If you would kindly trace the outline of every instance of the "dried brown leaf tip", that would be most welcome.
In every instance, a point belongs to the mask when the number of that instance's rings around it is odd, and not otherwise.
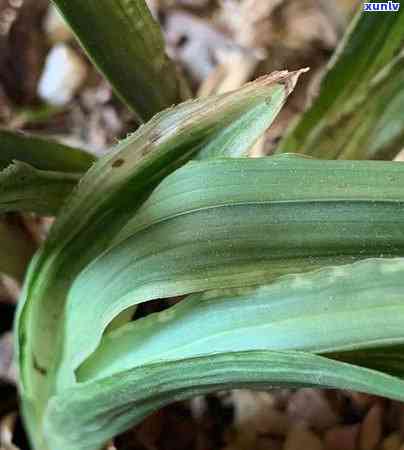
[[[279,71],[275,71],[267,75],[261,77],[251,83],[257,84],[261,84],[263,86],[274,84],[280,84],[285,85],[286,95],[289,95],[294,89],[300,76],[304,73],[308,72],[311,69],[307,67],[292,72],[285,70]]]
[[[284,85],[286,90],[286,95],[289,95],[294,89],[300,76],[304,73],[308,72],[311,68],[302,68],[302,69],[295,71],[292,72],[288,72],[284,75],[280,77],[277,82]]]

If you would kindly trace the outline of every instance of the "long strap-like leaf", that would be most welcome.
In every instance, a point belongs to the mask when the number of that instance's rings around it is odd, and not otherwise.
[[[89,168],[96,158],[83,150],[74,148],[49,140],[25,133],[0,130],[0,214],[12,211],[20,211],[33,212],[45,215],[55,215],[81,177]],[[21,281],[29,260],[36,248],[26,234],[17,231],[13,232],[4,221],[1,227],[1,255],[0,272],[9,274]]]
[[[288,131],[277,150],[278,153],[287,152],[302,153],[325,159],[357,159],[390,158],[401,150],[404,133],[403,107],[404,103],[404,70],[403,57],[396,56],[404,47],[404,10],[402,6],[398,12],[358,13],[330,63],[330,68],[322,83],[319,95],[309,109]]]
[[[401,230],[403,195],[401,179],[404,175],[401,165],[396,163],[342,162],[324,162],[288,156],[258,160],[242,159],[192,163],[166,179],[137,213],[138,222],[129,223],[113,248],[99,258],[84,271],[73,285],[65,313],[65,332],[62,364],[56,375],[57,391],[61,392],[74,383],[74,370],[96,348],[103,330],[117,313],[134,304],[150,299],[211,289],[252,284],[272,279],[285,271],[305,270],[338,261],[345,262],[370,256],[402,255],[404,235]],[[30,377],[48,374],[42,362],[35,354],[34,359],[38,374],[32,373]],[[374,181],[371,187],[368,181],[370,172]],[[94,326],[88,329],[89,319]],[[47,330],[42,331],[43,340]]]
[[[0,169],[4,169],[16,160],[29,164],[38,169],[71,173],[84,173],[89,169],[96,159],[93,155],[85,151],[58,143],[58,142],[43,138],[23,132],[16,132],[0,129]]]
[[[31,166],[22,162],[16,161],[12,165],[0,172],[0,214],[5,212],[16,211],[34,212],[43,215],[53,216],[57,213],[70,193],[80,180],[81,174],[75,173],[68,173],[38,170]]]
[[[200,395],[231,388],[251,388],[260,390],[282,387],[314,386],[357,390],[404,401],[404,381],[372,370],[333,361],[320,356],[298,352],[249,351],[212,354],[194,358],[165,361],[140,367],[92,382],[80,384],[61,393],[51,400],[45,423],[45,428],[51,448],[62,450],[98,450],[106,440],[137,423],[157,409],[167,404]]]
[[[160,361],[188,358],[211,353],[254,350],[295,350],[325,354],[338,354],[343,361],[345,352],[349,352],[348,359],[353,362],[353,355],[370,358],[369,353],[357,351],[404,344],[404,332],[402,325],[404,318],[403,287],[404,259],[370,259],[350,265],[327,268],[303,275],[288,275],[269,285],[238,289],[223,289],[202,294],[195,294],[169,309],[132,322],[104,336],[98,348],[77,372],[77,378],[80,382],[103,378],[135,367]],[[404,364],[400,361],[402,373]]]
[[[81,181],[58,218],[45,245],[32,264],[20,303],[16,328],[19,341],[21,378],[21,388],[25,401],[26,420],[38,447],[43,449],[45,444],[41,435],[41,417],[49,397],[54,390],[55,370],[62,355],[65,300],[69,287],[83,267],[107,248],[127,221],[132,217],[156,185],[166,176],[199,152],[205,152],[209,157],[217,152],[224,155],[243,155],[270,124],[292,90],[300,72],[290,74],[283,72],[259,80],[246,86],[234,93],[188,102],[160,114],[119,145],[112,153],[96,163]]]
[[[307,385],[353,389],[400,400],[404,399],[404,381],[366,368],[372,367],[403,376],[404,362],[396,345],[404,341],[403,329],[404,309],[402,296],[404,259],[366,261],[347,266],[328,268],[309,274],[287,276],[271,285],[245,289],[221,290],[193,296],[168,310],[141,319],[105,336],[99,348],[76,374],[80,383],[52,398],[45,422],[49,441],[62,450],[91,450],[99,447],[105,440],[139,422],[156,409],[172,401],[231,387],[249,387],[261,389],[270,387]],[[358,363],[365,368],[351,366],[302,352],[328,353],[331,357]],[[84,403],[92,413],[84,416]]]
[[[93,62],[111,83],[117,93],[136,114],[140,121],[146,121],[160,111],[189,98],[188,88],[172,61],[166,56],[164,39],[159,26],[153,18],[144,0],[53,0],[69,24]]]
[[[104,330],[112,318],[131,306],[148,300],[219,288],[244,286],[272,280],[283,274],[307,271],[329,264],[345,263],[369,257],[404,256],[404,233],[400,224],[404,222],[403,204],[404,200],[404,170],[398,163],[382,163],[331,161],[327,162],[304,158],[278,157],[279,158],[224,160],[190,164],[166,179],[143,206],[117,239],[118,243],[90,264],[75,281],[69,295],[65,319],[65,349],[63,367],[59,375],[61,385],[72,383],[73,372],[96,348]],[[87,325],[90,320],[94,326],[89,330]],[[372,186],[368,182],[371,174]]]
[[[0,214],[9,211],[24,211],[47,215],[55,215],[82,176],[96,160],[94,156],[82,150],[64,145],[57,142],[25,133],[0,130]]]

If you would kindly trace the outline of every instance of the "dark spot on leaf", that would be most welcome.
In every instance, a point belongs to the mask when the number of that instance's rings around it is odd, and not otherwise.
[[[148,140],[150,145],[154,144],[161,139],[162,135],[162,134],[160,129],[156,129],[152,131],[151,131],[148,137]]]
[[[34,369],[42,375],[45,376],[47,375],[47,370],[41,366],[40,365],[37,360],[35,355],[33,355],[33,365]]]
[[[124,163],[125,162],[124,159],[117,159],[117,160],[113,162],[112,167],[115,168],[121,167]]]

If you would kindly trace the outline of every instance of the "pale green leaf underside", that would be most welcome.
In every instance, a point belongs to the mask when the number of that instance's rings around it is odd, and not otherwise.
[[[404,134],[404,68],[403,57],[397,56],[404,46],[404,11],[401,7],[399,12],[358,13],[331,61],[329,70],[322,83],[319,95],[309,109],[290,129],[286,134],[277,150],[278,153],[287,152],[302,153],[325,159],[356,159],[391,158],[401,150]]]
[[[404,279],[404,260],[400,259],[369,260],[351,265],[328,268],[303,275],[287,275],[271,285],[240,289],[211,291],[207,293],[191,295],[185,300],[167,310],[130,323],[105,336],[97,349],[76,373],[80,382],[102,378],[149,363],[165,360],[183,359],[206,354],[253,350],[295,350],[325,354],[338,353],[343,359],[343,352],[392,345],[398,345],[404,343],[404,305],[403,301]]]

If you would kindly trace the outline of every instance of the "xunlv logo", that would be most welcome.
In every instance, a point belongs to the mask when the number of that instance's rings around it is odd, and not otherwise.
[[[378,12],[381,11],[399,11],[400,7],[400,3],[399,2],[387,1],[389,2],[369,3],[364,3],[364,8],[363,6],[364,11]]]

